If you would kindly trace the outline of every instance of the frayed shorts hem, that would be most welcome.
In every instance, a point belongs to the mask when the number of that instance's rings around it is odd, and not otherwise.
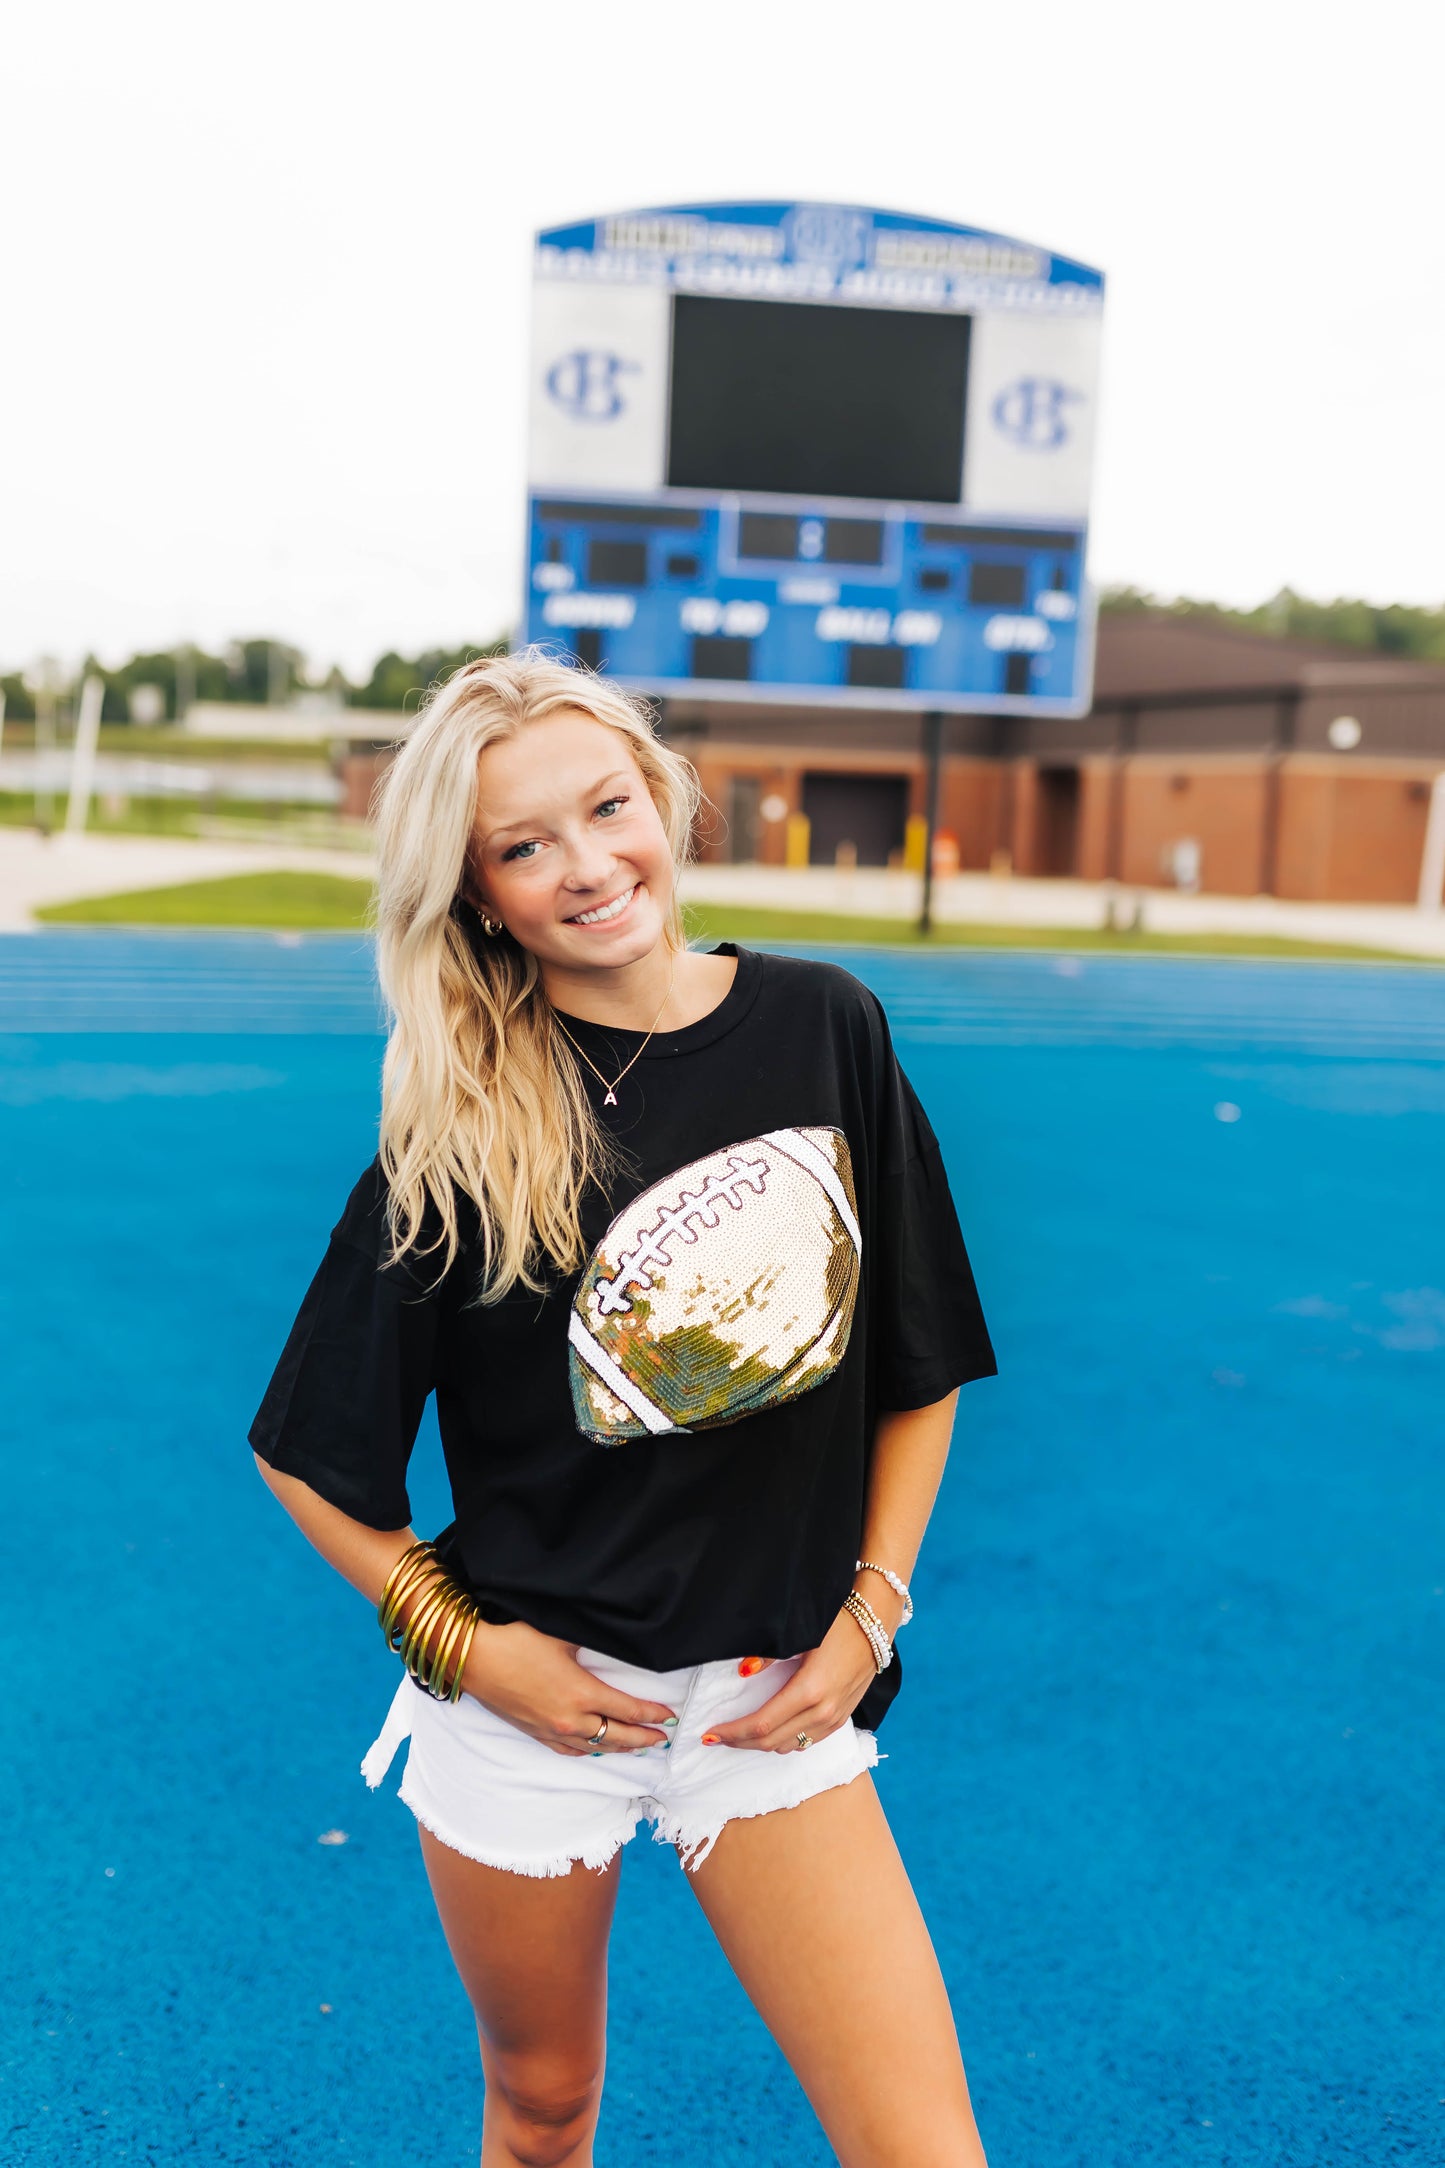
[[[419,1825],[448,1849],[480,1865],[534,1879],[565,1878],[578,1863],[599,1873],[608,1869],[621,1847],[636,1834],[636,1817],[630,1819],[609,1838],[576,1854],[561,1852],[546,1856],[526,1857],[504,1856],[495,1850],[478,1848],[447,1827],[429,1802],[420,1801],[404,1779],[398,1795],[409,1808]]]
[[[480,1849],[448,1827],[431,1802],[405,1776],[397,1794],[422,1828],[448,1849],[480,1865],[534,1879],[564,1878],[578,1865],[599,1873],[606,1872],[623,1846],[633,1840],[643,1819],[652,1821],[652,1841],[674,1846],[681,1866],[693,1874],[703,1865],[729,1821],[754,1819],[772,1812],[785,1812],[847,1784],[876,1767],[880,1756],[873,1733],[855,1732],[862,1764],[831,1776],[825,1782],[783,1787],[796,1796],[772,1796],[751,1806],[735,1805],[722,1819],[699,1830],[658,1808],[655,1802],[638,1800],[610,1836],[577,1852],[564,1851],[544,1856],[506,1856],[492,1848]],[[752,1752],[747,1749],[726,1749],[730,1752]]]

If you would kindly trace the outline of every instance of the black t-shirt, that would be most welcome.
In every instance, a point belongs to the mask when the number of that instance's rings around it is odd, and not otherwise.
[[[438,1548],[493,1621],[519,1618],[550,1634],[659,1671],[745,1654],[785,1657],[818,1645],[852,1582],[860,1546],[871,1438],[877,1413],[925,1406],[996,1368],[936,1140],[896,1058],[877,998],[841,968],[732,948],[738,967],[724,1001],[701,1021],[649,1042],[600,1116],[617,1149],[618,1171],[583,1203],[589,1262],[582,1276],[481,1304],[474,1244],[440,1280],[437,1256],[385,1265],[385,1182],[375,1161],[355,1187],[300,1311],[249,1437],[255,1452],[361,1522],[387,1531],[410,1523],[405,1473],[425,1402],[433,1390],[456,1514]],[[642,1035],[566,1018],[573,1037],[609,1079],[637,1052]],[[896,1663],[869,1689],[857,1720],[876,1725],[899,1684]]]

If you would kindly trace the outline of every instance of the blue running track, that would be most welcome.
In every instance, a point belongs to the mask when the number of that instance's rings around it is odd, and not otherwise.
[[[1002,1377],[970,1388],[918,1584],[907,1690],[884,1732],[879,1784],[940,1947],[993,2168],[1424,2168],[1445,2158],[1442,1668],[1445,1664],[1445,974],[1417,968],[877,952],[844,959],[880,991],[946,1150],[999,1349]],[[395,1681],[366,1608],[305,1549],[256,1477],[243,1434],[306,1280],[373,1137],[380,1043],[368,952],[354,939],[74,933],[0,939],[5,1480],[3,1563],[10,1659],[0,1791],[8,1846],[0,1932],[0,2162],[271,2168],[472,2168],[481,2098],[469,2017],[432,1912],[408,1811],[356,1773]],[[719,1957],[668,1853],[641,1840],[628,1853],[614,1959],[611,2063],[599,2158],[609,2168],[810,2168],[831,2158],[790,2078]],[[435,1437],[425,1437],[413,1497],[424,1529],[446,1517]]]

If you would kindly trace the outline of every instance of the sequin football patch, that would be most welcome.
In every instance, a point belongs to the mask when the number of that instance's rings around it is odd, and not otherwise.
[[[695,1160],[647,1189],[614,1218],[578,1285],[569,1323],[571,1389],[578,1430],[604,1444],[720,1426],[807,1393],[835,1372],[848,1346],[862,1253],[848,1140],[837,1128],[819,1127],[772,1131]]]

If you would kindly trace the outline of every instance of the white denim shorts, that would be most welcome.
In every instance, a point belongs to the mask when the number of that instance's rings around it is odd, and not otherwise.
[[[705,1730],[750,1714],[780,1690],[802,1659],[777,1660],[749,1678],[740,1677],[736,1658],[656,1673],[582,1648],[578,1660],[608,1685],[675,1710],[678,1721],[670,1744],[575,1758],[556,1753],[464,1693],[455,1704],[437,1701],[404,1676],[380,1735],[365,1755],[360,1772],[375,1790],[403,1740],[411,1740],[399,1794],[422,1825],[449,1848],[480,1863],[532,1877],[565,1876],[576,1862],[601,1871],[647,1818],[656,1840],[676,1846],[685,1867],[701,1866],[726,1822],[788,1808],[855,1778],[879,1760],[874,1736],[847,1724],[806,1750],[783,1754],[700,1743]]]

